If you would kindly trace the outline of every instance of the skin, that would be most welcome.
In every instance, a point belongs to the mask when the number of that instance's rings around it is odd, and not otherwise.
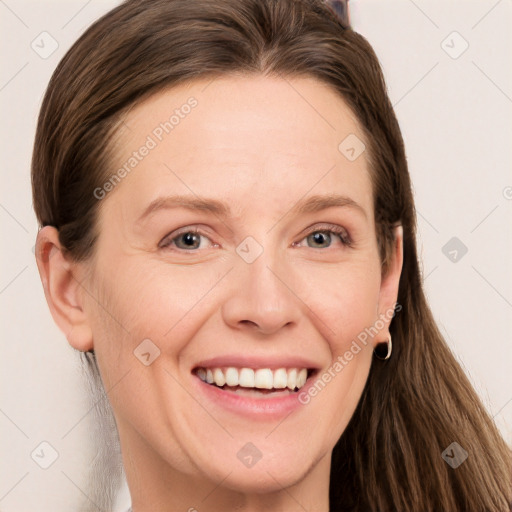
[[[324,373],[362,331],[395,306],[402,263],[402,231],[398,228],[389,274],[382,276],[375,229],[371,182],[365,153],[350,162],[337,147],[351,133],[364,140],[361,128],[344,101],[331,89],[312,78],[287,79],[258,76],[227,76],[210,81],[200,80],[157,94],[129,111],[117,140],[113,169],[119,168],[157,126],[194,95],[199,104],[100,202],[99,235],[93,258],[78,264],[64,257],[54,227],[44,227],[38,235],[38,265],[51,313],[73,347],[79,350],[95,349],[99,368],[115,415],[134,512],[161,510],[236,511],[328,511],[330,455],[355,410],[368,376],[375,344],[389,339],[389,321],[320,393],[280,422],[263,418],[252,422],[192,393],[192,370],[201,359],[226,354],[301,355],[312,360]],[[173,193],[213,198],[228,204],[233,212],[225,218],[207,211],[163,208],[138,221],[150,201]],[[335,194],[347,196],[361,207],[331,207],[318,212],[298,214],[292,210],[297,201],[315,195]],[[249,235],[263,247],[263,253],[250,264],[238,255],[236,247]],[[147,337],[160,349],[160,355],[147,367],[132,352]],[[249,469],[238,460],[237,452],[249,441],[263,453],[260,461]],[[353,242],[347,247],[335,232],[316,239],[311,234],[326,231],[325,223],[345,228]],[[177,229],[197,227],[203,234],[190,249]],[[158,247],[166,237],[171,246]]]

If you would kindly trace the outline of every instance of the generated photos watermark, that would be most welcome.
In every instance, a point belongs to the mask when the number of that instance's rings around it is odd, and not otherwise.
[[[332,365],[317,378],[315,383],[306,390],[299,392],[298,397],[299,402],[304,405],[310,403],[311,399],[318,395],[326,386],[330,382],[339,374],[343,371],[343,370],[362,349],[362,347],[368,345],[368,339],[377,335],[394,316],[396,313],[402,311],[402,306],[398,304],[393,308],[388,309],[385,313],[381,313],[378,318],[371,327],[366,328],[358,334],[358,336],[352,342],[349,348],[345,351],[343,355],[339,355]]]
[[[145,142],[136,150],[130,156],[117,171],[108,178],[102,186],[94,189],[93,195],[98,200],[104,199],[108,193],[114,189],[132,170],[136,168],[143,159],[151,153],[165,137],[173,131],[190,113],[198,104],[197,98],[189,97],[187,102],[176,108],[171,116],[166,120],[157,125],[146,138]]]

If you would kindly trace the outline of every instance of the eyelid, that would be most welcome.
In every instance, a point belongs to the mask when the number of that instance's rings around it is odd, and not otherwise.
[[[204,237],[209,239],[213,246],[219,246],[214,242],[210,238],[206,233],[196,226],[185,226],[169,233],[159,242],[158,247],[164,249],[170,246],[174,241],[177,238],[181,235],[187,233],[193,233]],[[195,252],[194,250],[186,251],[177,247],[177,251],[191,252]]]
[[[352,246],[353,241],[347,229],[342,226],[336,224],[326,223],[319,223],[321,224],[316,224],[308,228],[305,232],[305,234],[301,240],[313,233],[318,232],[331,232],[339,236],[343,244],[348,247]]]

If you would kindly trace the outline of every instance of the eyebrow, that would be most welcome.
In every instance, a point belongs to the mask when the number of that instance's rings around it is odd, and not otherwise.
[[[190,210],[206,211],[214,214],[220,217],[227,218],[231,213],[231,209],[227,204],[212,198],[184,195],[175,195],[171,196],[160,197],[152,201],[137,220],[138,223],[156,211],[181,207]],[[367,219],[367,214],[364,208],[354,200],[345,196],[334,194],[316,195],[299,200],[288,213],[302,214],[315,212],[334,207],[349,207],[361,212]]]
[[[335,194],[330,194],[326,195],[315,195],[301,200],[292,208],[292,212],[300,214],[316,212],[333,207],[349,207],[354,209],[363,214],[365,218],[367,218],[367,214],[364,208],[358,203],[349,197]]]

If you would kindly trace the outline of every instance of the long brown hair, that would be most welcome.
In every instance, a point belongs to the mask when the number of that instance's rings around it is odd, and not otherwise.
[[[342,97],[358,119],[368,142],[366,154],[372,180],[375,217],[383,274],[387,270],[393,244],[393,226],[402,223],[404,236],[404,261],[397,302],[403,307],[390,324],[394,352],[388,361],[375,360],[356,411],[333,451],[330,481],[330,511],[509,511],[511,499],[511,452],[445,342],[435,322],[424,295],[416,250],[415,210],[401,131],[387,94],[381,67],[370,44],[320,0],[128,0],[95,22],[70,49],[55,70],[43,102],[37,128],[32,167],[34,207],[40,224],[58,227],[61,244],[75,260],[86,260],[94,251],[99,202],[93,193],[112,173],[110,161],[114,135],[124,113],[145,98],[167,88],[199,78],[237,73],[290,77],[309,76],[327,84]],[[469,456],[455,469],[443,460],[442,452],[455,441]]]

